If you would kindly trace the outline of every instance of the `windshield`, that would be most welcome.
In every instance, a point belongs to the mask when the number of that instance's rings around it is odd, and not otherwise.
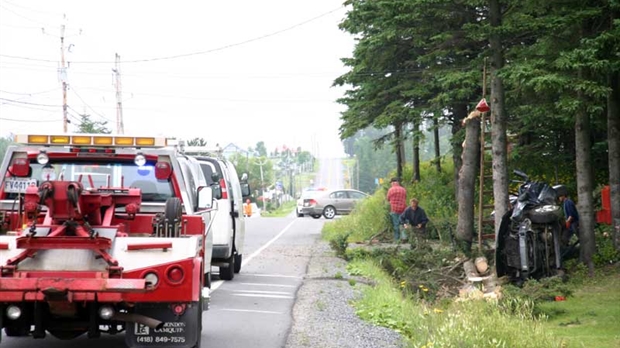
[[[156,180],[154,172],[154,162],[148,162],[142,167],[128,161],[111,163],[90,161],[82,161],[75,159],[55,159],[50,158],[50,162],[44,166],[35,162],[31,163],[32,172],[28,178],[30,182],[38,186],[44,181],[53,180],[76,181],[81,183],[86,190],[104,187],[123,187],[140,188],[143,202],[164,202],[174,194],[171,184],[168,180]],[[4,189],[8,193],[6,199],[13,199],[20,193],[25,193],[25,187],[21,185],[20,189],[10,189],[9,183],[13,180],[24,180],[24,178],[4,178],[8,182]]]

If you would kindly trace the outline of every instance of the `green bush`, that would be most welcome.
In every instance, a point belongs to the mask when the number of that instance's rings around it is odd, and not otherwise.
[[[445,242],[451,241],[451,235],[456,227],[456,218],[457,204],[455,199],[454,170],[451,161],[446,161],[443,165],[441,173],[437,173],[434,166],[428,162],[421,164],[421,181],[411,184],[412,172],[410,165],[404,168],[402,182],[407,191],[408,199],[415,197],[420,200],[420,206],[424,208],[430,220],[428,228],[431,237],[439,238]],[[385,240],[392,240],[392,226],[389,214],[389,205],[385,198],[390,183],[386,179],[386,183],[379,187],[375,193],[357,205],[351,214],[340,219],[325,224],[323,230],[323,238],[328,241],[346,234],[349,242],[360,242],[367,241],[373,238],[381,237]]]
[[[595,265],[599,266],[617,263],[620,262],[620,252],[614,247],[613,242],[613,227],[610,225],[598,225],[595,231],[595,236],[597,252],[594,254],[593,259]]]

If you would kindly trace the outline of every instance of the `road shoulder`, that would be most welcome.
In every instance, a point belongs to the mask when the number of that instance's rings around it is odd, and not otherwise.
[[[287,348],[311,347],[340,348],[345,347],[358,348],[397,347],[402,346],[402,337],[397,333],[389,329],[372,325],[359,319],[350,303],[361,295],[362,290],[366,285],[356,281],[353,286],[348,280],[345,261],[334,256],[327,243],[319,239],[313,246],[306,276],[297,294],[297,298],[293,311],[293,322],[286,344]]]

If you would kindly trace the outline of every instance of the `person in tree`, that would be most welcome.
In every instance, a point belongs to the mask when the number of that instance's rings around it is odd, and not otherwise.
[[[403,224],[405,229],[411,228],[414,234],[418,240],[416,244],[421,245],[422,239],[426,237],[426,225],[429,220],[423,208],[419,207],[419,200],[413,197],[410,201],[410,206],[406,208],[404,212],[400,216],[400,222]]]
[[[568,245],[572,236],[575,235],[579,236],[579,214],[576,207],[575,203],[568,197],[568,191],[565,186],[561,186],[556,188],[557,195],[563,207],[565,218],[565,225],[566,229],[563,235],[562,242],[564,245]]]
[[[386,199],[390,204],[390,215],[393,226],[394,232],[394,238],[395,242],[399,242],[402,237],[402,240],[406,240],[406,236],[403,229],[402,236],[400,229],[400,217],[401,215],[407,207],[406,200],[406,192],[405,188],[401,186],[398,178],[391,178],[391,186],[387,193]]]

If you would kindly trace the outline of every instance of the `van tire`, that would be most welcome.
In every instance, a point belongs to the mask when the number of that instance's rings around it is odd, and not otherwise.
[[[227,260],[228,266],[220,266],[219,269],[219,275],[221,280],[233,280],[234,276],[235,262],[235,254],[231,255],[229,259]]]
[[[235,254],[234,257],[235,258],[234,265],[234,273],[239,273],[241,269],[242,263],[242,254]]]
[[[204,274],[204,287],[211,288],[211,274],[212,273],[208,272]]]

